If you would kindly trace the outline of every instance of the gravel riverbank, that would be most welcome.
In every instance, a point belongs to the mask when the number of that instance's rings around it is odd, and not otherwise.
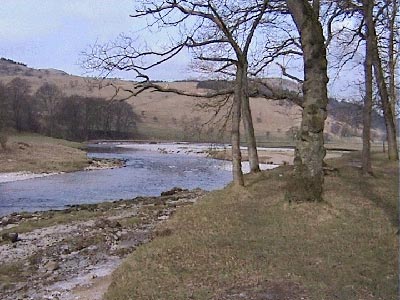
[[[157,197],[140,197],[130,200],[124,200],[97,204],[72,206],[62,211],[52,211],[9,215],[1,219],[0,232],[2,239],[0,243],[0,260],[2,267],[0,271],[0,298],[4,300],[30,299],[34,300],[45,299],[71,300],[76,299],[100,299],[109,284],[109,276],[120,263],[124,257],[135,250],[138,246],[151,240],[154,236],[168,234],[168,230],[164,230],[158,225],[168,219],[178,207],[192,204],[200,199],[206,193],[201,190],[183,190],[176,188]]]

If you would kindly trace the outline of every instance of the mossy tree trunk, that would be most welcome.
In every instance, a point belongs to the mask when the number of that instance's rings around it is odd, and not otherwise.
[[[300,128],[296,143],[293,180],[289,183],[288,190],[288,196],[290,201],[321,201],[322,197],[324,177],[323,168],[323,162],[326,152],[324,146],[324,140],[323,133],[325,120],[327,116],[326,110],[328,101],[327,92],[327,85],[328,81],[327,70],[326,50],[322,27],[317,15],[307,0],[287,0],[288,8],[296,25],[300,35],[303,54],[304,72],[303,95],[304,99],[302,117]]]

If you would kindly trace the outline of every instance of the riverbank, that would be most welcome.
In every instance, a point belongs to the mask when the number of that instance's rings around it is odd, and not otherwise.
[[[165,154],[181,154],[206,157],[230,162],[232,161],[232,155],[231,146],[223,144],[200,143],[170,142],[151,142],[139,141],[134,143],[124,142],[116,146],[122,148],[131,148],[140,150],[153,151]],[[259,165],[261,170],[270,170],[282,165],[293,165],[294,155],[294,148],[286,147],[257,147],[258,156],[260,164]],[[250,171],[247,147],[241,147],[242,159],[242,169],[243,173],[249,173]],[[326,159],[341,157],[344,153],[348,153],[350,151],[342,150],[327,150]],[[231,171],[232,168],[231,163],[228,163],[225,168],[226,170]]]
[[[390,162],[380,154],[373,154],[374,176],[361,176],[360,169],[361,162],[359,153],[351,153],[337,159],[327,161],[330,171],[325,180],[324,203],[312,203],[290,204],[285,201],[285,191],[292,168],[287,166],[259,174],[246,176],[246,185],[243,189],[229,186],[225,189],[207,194],[201,202],[191,208],[179,210],[163,227],[170,234],[158,237],[151,242],[140,247],[128,257],[113,275],[111,284],[104,298],[108,300],[143,299],[201,299],[230,300],[251,299],[255,300],[270,299],[300,299],[397,300],[398,252],[398,166],[396,162]]]
[[[104,159],[88,158],[85,144],[47,137],[36,134],[18,134],[10,137],[6,150],[0,150],[0,183],[10,182],[29,179],[49,176],[63,173],[83,170],[87,171],[120,167],[124,166],[124,161],[113,159]]]
[[[7,145],[7,150],[0,150],[0,159],[2,163],[0,165],[0,172],[5,173],[26,172],[38,174],[43,173],[55,173],[77,171],[89,166],[88,160],[86,156],[85,147],[83,144],[43,136],[36,134],[18,134],[9,137]]]
[[[2,220],[0,255],[0,298],[7,300],[20,299],[98,300],[112,283],[105,295],[106,300],[120,300],[132,297],[139,299],[215,299],[238,300],[246,298],[255,300],[268,299],[366,299],[397,299],[397,257],[398,165],[388,161],[381,155],[373,154],[374,177],[360,177],[360,158],[358,153],[350,153],[341,158],[328,161],[330,173],[325,179],[325,202],[290,205],[284,200],[284,193],[291,170],[289,165],[267,172],[246,176],[246,187],[237,189],[229,186],[223,190],[207,193],[201,191],[168,193],[161,197],[140,197],[133,200],[74,206],[62,211],[11,215]],[[180,208],[174,217],[167,221],[176,208]],[[199,202],[191,207],[185,207],[193,202]],[[107,275],[117,268],[113,276]]]
[[[12,172],[0,173],[0,183],[12,182],[16,181],[25,180],[50,176],[65,173],[65,171],[53,172],[44,172],[36,173],[28,171],[21,171],[17,172]],[[125,161],[117,159],[103,159],[91,158],[87,160],[86,165],[83,170],[85,171],[89,171],[106,169],[110,169],[122,167],[125,165]],[[68,172],[78,171],[79,170],[71,170]]]
[[[166,221],[179,207],[193,204],[203,197],[206,192],[199,190],[187,190],[173,189],[158,197],[139,197],[135,199],[87,205],[75,205],[65,210],[18,214],[12,214],[2,218],[0,226],[0,235],[3,239],[0,243],[0,260],[2,264],[0,271],[0,298],[4,300],[19,299],[56,299],[63,300],[82,299],[99,300],[107,288],[110,279],[109,275],[121,262],[124,257],[135,250],[138,246],[151,240],[156,236],[161,236],[170,234],[168,230],[157,226]]]

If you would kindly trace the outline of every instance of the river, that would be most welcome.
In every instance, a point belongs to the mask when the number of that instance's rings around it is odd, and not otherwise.
[[[122,199],[129,199],[139,196],[158,196],[161,192],[176,187],[191,189],[198,188],[209,190],[213,190],[222,188],[231,181],[231,172],[227,171],[225,166],[226,162],[212,159],[197,155],[191,155],[180,153],[167,154],[156,151],[151,151],[132,145],[123,148],[116,144],[111,143],[100,145],[91,145],[88,156],[99,158],[116,158],[126,160],[126,166],[121,168],[75,172],[19,181],[0,183],[0,217],[13,212],[34,211],[65,208],[66,205],[101,202]]]

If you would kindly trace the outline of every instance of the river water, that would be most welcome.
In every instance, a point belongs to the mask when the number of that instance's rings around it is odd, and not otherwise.
[[[88,203],[95,203],[104,201],[133,198],[137,196],[158,196],[161,192],[176,187],[191,189],[200,188],[207,190],[213,190],[222,188],[231,181],[231,173],[224,168],[225,162],[194,155],[180,154],[163,154],[158,152],[132,148],[121,148],[114,144],[92,145],[88,154],[90,157],[105,158],[117,158],[126,160],[126,167],[111,169],[74,172],[14,182],[0,183],[0,216],[8,214],[12,212],[33,211],[65,208],[66,205]]]

